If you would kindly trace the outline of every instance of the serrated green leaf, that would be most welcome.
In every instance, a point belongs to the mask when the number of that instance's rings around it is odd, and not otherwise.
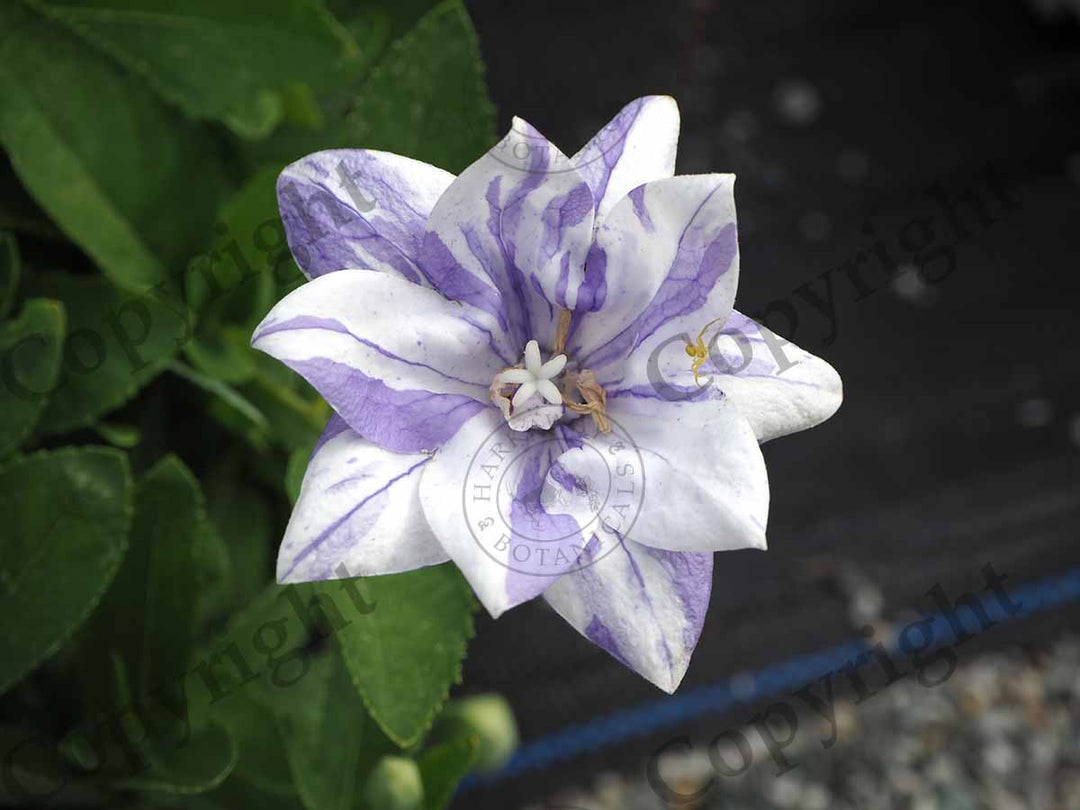
[[[102,608],[102,616],[113,629],[122,622],[134,631],[124,634],[122,650],[135,693],[142,696],[164,683],[171,682],[186,669],[197,626],[197,606],[199,594],[206,586],[205,577],[214,538],[205,534],[206,513],[198,480],[176,456],[166,456],[139,481],[136,491],[135,510],[127,559]]]
[[[424,786],[424,810],[444,810],[449,804],[458,785],[469,771],[474,761],[478,745],[476,736],[465,736],[432,747],[423,752],[417,759]]]
[[[21,264],[17,244],[14,237],[7,233],[0,233],[0,319],[6,318],[14,308],[15,297],[21,270]]]
[[[259,689],[238,689],[215,708],[238,744],[240,755],[236,770],[237,776],[260,790],[281,796],[296,796],[296,789],[290,774],[290,767],[276,717],[267,704]]]
[[[217,562],[224,553],[214,546],[218,539],[209,529],[199,483],[179,459],[167,455],[140,479],[135,491],[135,510],[131,528],[128,554],[113,584],[80,638],[80,683],[91,711],[110,714],[125,702],[113,687],[119,662],[137,703],[152,694],[146,709],[171,709],[171,717],[159,717],[172,725],[185,696],[176,697],[177,686],[190,661],[205,601],[221,572]]]
[[[394,748],[367,715],[350,681],[349,675],[337,650],[332,649],[310,660],[309,673],[294,685],[280,691],[275,700],[279,726],[294,783],[307,810],[346,810],[353,805],[355,795],[360,786],[359,777],[382,755]]]
[[[0,3],[0,139],[21,182],[47,213],[119,285],[139,293],[181,271],[208,233],[224,182],[214,141],[158,99],[144,81],[127,73],[114,61],[86,43],[68,27],[41,13],[25,1]]]
[[[376,609],[335,633],[353,682],[375,720],[394,742],[403,747],[414,744],[429,727],[452,686],[459,681],[468,639],[472,637],[474,603],[470,591],[455,566],[447,564],[394,575],[366,578],[360,583],[369,603],[374,601]]]
[[[0,615],[0,694],[56,650],[89,615],[115,577],[127,548],[132,512],[133,488],[125,455],[106,448],[82,448],[38,453],[11,462],[0,469],[0,514],[4,514],[5,530],[0,539],[0,583],[5,609]]]
[[[4,414],[0,422],[0,458],[17,447],[36,425],[47,403],[49,394],[56,386],[61,369],[61,350],[65,329],[64,308],[59,302],[45,299],[32,299],[27,301],[19,317],[12,321],[0,323],[0,413]]]
[[[239,135],[256,138],[265,135],[282,119],[282,102],[276,91],[288,83],[314,80],[345,61],[357,62],[361,58],[355,41],[318,0],[235,0],[226,4],[215,0],[142,0],[137,5],[121,0],[43,0],[47,8],[87,40],[142,77],[160,94],[193,117],[222,120]]]
[[[76,276],[59,273],[50,273],[35,279],[28,285],[34,293],[63,302],[68,321],[61,378],[51,393],[40,423],[42,432],[57,433],[92,424],[100,416],[122,405],[165,368],[188,332],[183,310],[173,303],[123,292],[102,276]]]
[[[447,0],[425,15],[411,32],[395,42],[373,70],[357,96],[354,109],[346,121],[349,141],[365,148],[390,150],[457,172],[469,165],[495,142],[495,114],[487,93],[484,69],[475,32],[461,0]]]

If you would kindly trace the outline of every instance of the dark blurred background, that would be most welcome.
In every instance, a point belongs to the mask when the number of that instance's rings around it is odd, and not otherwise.
[[[831,362],[843,376],[846,402],[824,426],[765,447],[772,489],[768,552],[730,552],[717,557],[710,615],[681,692],[850,638],[862,622],[895,619],[932,608],[926,591],[938,583],[951,595],[983,587],[981,567],[989,562],[1015,586],[1080,566],[1080,341],[1076,336],[1076,229],[1080,215],[1080,4],[1012,0],[902,3],[673,0],[666,2],[526,3],[478,0],[470,3],[503,128],[517,113],[571,153],[633,97],[653,93],[674,95],[683,114],[677,173],[735,172],[742,266],[737,309],[766,318],[771,328]],[[501,690],[516,708],[525,744],[620,708],[653,702],[661,693],[571,631],[538,599],[493,622],[483,615],[465,667],[468,690]],[[454,806],[513,808],[609,770],[640,773],[651,750],[679,733],[710,736],[753,714],[750,704],[730,717],[713,714],[470,789]],[[961,661],[985,648],[1040,649],[1079,624],[1080,610],[1068,607],[993,629],[961,649]],[[894,264],[892,273],[871,258],[881,243]],[[988,166],[1001,182],[996,195],[987,180]],[[861,281],[848,273],[862,254]]]

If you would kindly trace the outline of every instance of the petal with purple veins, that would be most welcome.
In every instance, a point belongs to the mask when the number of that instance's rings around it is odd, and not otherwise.
[[[595,246],[590,250],[584,287],[594,291],[592,311],[578,315],[567,346],[580,365],[592,369],[601,383],[639,372],[644,375],[650,353],[674,334],[686,333],[693,337],[710,321],[730,314],[738,282],[738,242],[733,192],[734,174],[681,176],[650,182],[623,198],[597,232]],[[631,354],[637,361],[632,369],[624,369],[624,362]]]
[[[492,349],[493,331],[462,317],[465,309],[434,291],[386,274],[349,270],[321,276],[292,292],[272,309],[253,335],[252,346],[275,357],[306,378],[357,433],[387,449],[405,453],[435,449],[476,413],[490,408],[489,387],[492,379],[507,363]]]
[[[277,182],[278,201],[289,247],[304,273],[311,279],[341,269],[372,269],[390,273],[418,283],[423,281],[417,262],[427,217],[454,177],[442,169],[412,159],[381,151],[357,149],[336,149],[313,153],[285,167]]]
[[[813,427],[825,421],[839,408],[843,398],[842,381],[830,364],[782,338],[741,313],[734,310],[723,326],[709,331],[704,341],[710,355],[699,371],[699,379],[696,383],[681,341],[674,342],[657,354],[650,385],[637,385],[638,393],[659,392],[671,401],[706,402],[720,392],[733,402],[752,427],[759,443]]]
[[[711,593],[713,560],[711,553],[685,553],[659,550],[624,538],[619,547],[596,560],[594,564],[566,574],[544,593],[545,600],[580,633],[666,692],[673,693],[683,678],[702,629]]]
[[[550,512],[543,495],[552,490],[549,483],[552,464],[576,438],[565,426],[549,431],[513,431],[498,412],[491,408],[472,419],[436,453],[422,475],[420,497],[425,516],[442,546],[469,581],[478,598],[493,617],[544,592],[560,575],[574,568],[585,544],[579,524],[570,516]]]
[[[669,402],[648,387],[642,390],[612,389],[607,392],[607,414],[634,443],[643,463],[644,491],[640,507],[615,529],[638,543],[674,551],[720,551],[747,548],[765,549],[769,494],[766,467],[752,428],[736,407],[715,390],[708,402]],[[609,481],[608,460],[582,449],[571,449],[558,458],[559,467],[580,481]],[[582,508],[571,511],[582,522],[589,514]]]
[[[585,256],[592,238],[593,202],[589,188],[565,155],[526,122],[516,118],[508,136],[462,173],[446,190],[429,217],[420,262],[427,281],[447,297],[464,302],[495,318],[520,346],[535,338],[548,350],[553,343],[559,308],[574,309],[582,280]]]
[[[300,493],[280,547],[277,566],[277,579],[281,584],[396,573],[445,562],[448,558],[424,519],[419,500],[419,485],[424,465],[432,460],[428,454],[396,453],[382,449],[348,428],[343,419],[335,414],[327,426],[309,462]]]
[[[648,182],[674,175],[680,120],[677,104],[671,96],[648,96],[631,101],[581,149],[571,160],[589,186],[596,201],[597,225],[606,218],[610,210],[630,191]]]

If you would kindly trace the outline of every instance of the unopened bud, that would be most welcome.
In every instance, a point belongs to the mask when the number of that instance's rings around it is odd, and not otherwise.
[[[519,743],[518,729],[510,706],[502,696],[497,694],[483,694],[460,699],[449,704],[440,720],[440,738],[473,733],[479,740],[475,763],[476,770],[483,772],[492,772],[501,768],[513,754]]]
[[[424,795],[422,780],[418,766],[412,759],[396,756],[383,756],[369,774],[364,790],[364,797],[371,810],[416,810],[421,807]]]

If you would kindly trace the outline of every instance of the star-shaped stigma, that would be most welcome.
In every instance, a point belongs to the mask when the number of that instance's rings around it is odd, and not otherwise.
[[[512,399],[514,409],[520,409],[538,393],[553,406],[562,402],[562,395],[558,388],[552,381],[565,367],[568,358],[562,353],[550,358],[546,363],[542,363],[539,345],[536,340],[530,340],[526,346],[524,354],[524,368],[507,370],[501,373],[501,380],[506,383],[520,385]]]

